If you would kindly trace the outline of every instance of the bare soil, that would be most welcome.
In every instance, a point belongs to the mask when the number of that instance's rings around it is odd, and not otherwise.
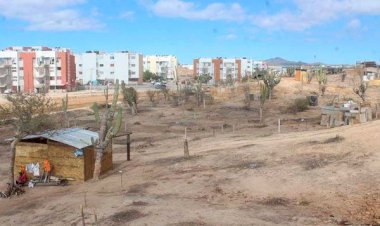
[[[316,83],[301,85],[290,78],[285,78],[275,90],[274,99],[265,106],[265,127],[258,122],[258,102],[253,102],[251,110],[243,110],[243,95],[237,95],[229,100],[216,102],[205,109],[191,105],[175,107],[161,99],[155,107],[143,100],[139,104],[139,114],[133,117],[126,111],[126,129],[132,132],[132,161],[126,162],[125,136],[114,139],[114,170],[104,175],[100,181],[62,187],[43,187],[27,188],[24,195],[0,201],[0,225],[81,225],[80,206],[84,205],[86,225],[95,225],[95,214],[100,225],[324,225],[365,224],[380,225],[380,120],[358,125],[327,129],[319,125],[320,107],[312,107],[307,111],[294,114],[283,111],[293,100],[319,90]],[[320,99],[321,105],[330,101],[339,93],[340,98],[356,98],[346,83],[338,83],[339,76],[331,80],[326,95]],[[97,130],[90,109],[84,109],[70,111],[73,124]],[[5,179],[8,160],[7,145],[0,146],[0,180]],[[183,141],[185,127],[189,141],[190,159],[183,159]],[[0,139],[12,137],[11,127],[1,127]],[[369,90],[369,99],[376,102],[379,97],[380,91],[376,87]],[[277,118],[283,119],[281,134],[277,132]]]

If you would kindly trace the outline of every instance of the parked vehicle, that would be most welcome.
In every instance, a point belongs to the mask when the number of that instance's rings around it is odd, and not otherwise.
[[[159,82],[154,85],[155,89],[166,89],[166,85]]]
[[[4,92],[4,94],[12,94],[12,90],[10,89],[6,89]]]

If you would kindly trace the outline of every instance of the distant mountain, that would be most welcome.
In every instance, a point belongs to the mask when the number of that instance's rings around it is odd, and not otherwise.
[[[265,62],[270,66],[300,66],[307,65],[309,64],[304,62],[298,61],[299,62],[293,61],[289,61],[285,59],[278,57],[274,58],[273,58],[265,60],[263,61]]]

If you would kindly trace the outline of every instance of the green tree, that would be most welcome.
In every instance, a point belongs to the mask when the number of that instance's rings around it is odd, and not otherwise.
[[[202,74],[198,76],[197,76],[195,80],[201,83],[206,84],[213,78],[209,75],[211,74],[205,73],[207,74]]]
[[[148,70],[147,70],[143,72],[143,80],[144,82],[155,81],[159,80],[160,77],[156,74],[151,72]]]

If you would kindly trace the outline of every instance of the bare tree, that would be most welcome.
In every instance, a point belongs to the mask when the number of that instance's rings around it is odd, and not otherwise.
[[[308,71],[307,74],[307,84],[310,84],[314,76],[314,71]]]
[[[98,104],[96,103],[93,104],[92,108],[94,112],[96,121],[99,125],[98,139],[92,141],[95,148],[96,156],[93,178],[98,181],[101,171],[101,165],[103,158],[103,156],[112,140],[113,137],[117,134],[120,129],[122,120],[122,107],[117,105],[118,98],[119,92],[119,82],[117,79],[115,86],[115,88],[113,96],[113,100],[111,105],[109,108],[108,97],[109,99],[108,86],[105,90],[104,93],[106,101],[105,109],[101,117],[100,116]],[[116,109],[118,111],[115,118],[115,113]]]
[[[272,95],[274,87],[280,83],[281,79],[280,75],[277,73],[273,72],[269,72],[268,74],[267,72],[263,78],[264,83],[268,90],[269,99],[271,100],[272,99]]]
[[[124,81],[123,81],[121,85],[123,97],[123,102],[127,104],[130,108],[131,109],[131,113],[132,115],[136,115],[137,113],[137,106],[138,94],[136,90],[132,87],[126,88]]]
[[[353,92],[359,96],[362,100],[362,101],[366,101],[366,93],[368,86],[366,82],[362,81],[361,80],[360,84],[358,84],[354,85],[353,90]]]
[[[68,128],[69,126],[70,128],[70,124],[67,111],[68,109],[68,94],[66,94],[65,98],[62,98],[62,110],[64,119],[63,122],[63,126]]]
[[[54,109],[55,105],[51,99],[42,94],[19,93],[14,95],[8,95],[6,98],[9,103],[0,105],[0,122],[3,123],[12,125],[14,129],[14,138],[10,146],[11,158],[9,164],[7,184],[9,184],[7,193],[10,194],[14,187],[14,169],[16,150],[16,146],[23,138],[27,136],[55,126],[51,119],[51,113]]]
[[[321,94],[321,96],[324,96],[326,89],[327,85],[327,81],[328,81],[326,72],[322,67],[318,67],[320,68],[317,68],[315,73],[317,81],[318,81],[319,86],[319,90]]]
[[[170,96],[169,93],[169,89],[165,88],[160,90],[164,97],[164,100],[166,104],[166,100],[167,102]]]
[[[244,97],[244,108],[247,110],[251,109],[250,108],[251,103],[250,94],[250,88],[248,83],[246,83],[246,85],[245,83],[243,87]]]
[[[153,90],[147,90],[146,93],[148,97],[150,102],[151,102],[152,106],[156,105],[155,104],[155,98],[157,94],[157,92]]]
[[[260,123],[263,123],[263,111],[264,105],[269,96],[269,88],[265,85],[264,84],[260,84]]]
[[[197,105],[199,108],[201,101],[202,103],[203,97],[204,92],[203,94],[202,84],[199,80],[194,86],[194,92],[196,96],[197,104]]]

